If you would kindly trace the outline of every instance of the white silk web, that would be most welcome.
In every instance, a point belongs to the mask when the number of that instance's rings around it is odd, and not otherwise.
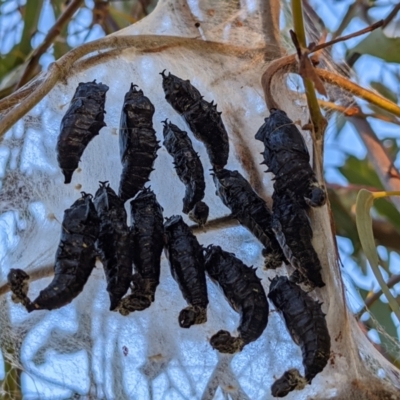
[[[260,145],[253,136],[268,114],[263,97],[260,78],[269,61],[281,50],[275,43],[265,49],[265,16],[256,1],[183,1],[163,0],[149,17],[122,31],[117,35],[160,35],[144,38],[141,44],[124,50],[94,53],[75,64],[65,82],[61,82],[27,115],[8,132],[0,147],[2,190],[0,194],[1,278],[4,283],[10,268],[22,268],[31,275],[29,298],[34,298],[49,282],[63,213],[79,196],[80,190],[94,194],[100,181],[108,180],[117,191],[121,169],[118,144],[118,127],[123,98],[132,83],[137,84],[152,101],[156,110],[153,120],[158,139],[162,140],[162,122],[166,118],[187,131],[184,122],[165,100],[159,73],[164,69],[192,82],[208,101],[215,100],[229,134],[230,154],[227,169],[238,169],[269,204],[272,191],[271,176],[260,169]],[[28,315],[24,308],[11,302],[9,294],[2,296],[0,309],[2,350],[5,368],[0,374],[4,378],[15,372],[14,367],[21,370],[22,391],[26,399],[230,399],[270,399],[270,385],[289,368],[302,369],[301,351],[292,341],[279,314],[271,311],[268,325],[262,337],[235,356],[219,355],[208,343],[209,338],[220,329],[235,332],[239,318],[213,284],[208,281],[210,303],[207,323],[186,329],[179,328],[177,317],[185,303],[163,254],[161,278],[155,301],[149,309],[125,317],[108,311],[109,302],[102,265],[98,264],[81,294],[69,306],[53,311],[39,311]],[[395,384],[396,372],[372,347],[346,312],[326,206],[312,213],[316,247],[324,267],[323,277],[327,287],[312,294],[323,301],[332,340],[332,358],[323,372],[306,389],[288,394],[287,399],[357,399],[357,390],[368,384],[373,388],[375,376]],[[55,147],[61,119],[79,82],[94,80],[108,84],[105,121],[107,125],[86,149],[71,184],[65,185],[56,160]],[[204,246],[213,243],[233,252],[247,264],[255,266],[267,291],[270,278],[285,271],[264,272],[260,245],[252,235],[236,223],[196,231],[198,239]],[[177,177],[169,155],[163,147],[159,150],[150,184],[164,210],[164,216],[180,214],[184,187]],[[283,78],[273,81],[274,94],[281,106],[293,120],[307,123],[307,110],[297,93],[288,91]],[[210,208],[209,221],[228,215],[229,211],[215,194],[214,184],[208,171],[211,167],[203,145],[193,139],[206,171],[206,201]],[[310,151],[312,145],[309,135],[304,133]],[[224,43],[223,47],[204,40]],[[8,396],[16,388],[7,388]],[[174,40],[162,35],[175,35]]]

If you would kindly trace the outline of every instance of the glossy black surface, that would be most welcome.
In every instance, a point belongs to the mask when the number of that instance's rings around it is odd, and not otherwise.
[[[126,93],[121,115],[119,136],[120,154],[123,169],[120,180],[119,193],[119,197],[125,201],[135,196],[139,190],[143,189],[145,183],[149,181],[149,177],[153,169],[153,165],[157,155],[157,151],[160,147],[156,138],[156,133],[153,127],[152,118],[154,114],[155,110],[153,105],[148,98],[144,95],[142,90],[137,90],[135,85],[132,84],[130,90]]]
[[[302,290],[299,286],[294,283],[289,281],[287,277],[275,277],[271,283],[268,297],[273,303],[277,310],[281,312],[284,318],[286,326],[294,342],[301,347],[306,380],[310,383],[315,376],[324,369],[330,357],[330,347],[331,341],[324,314],[321,309],[321,303],[315,301]]]
[[[252,233],[265,247],[265,263],[267,268],[275,269],[281,266],[283,262],[287,261],[272,230],[272,214],[264,201],[256,194],[247,180],[237,171],[232,171],[225,169],[214,171],[213,179],[217,190],[216,192],[223,202],[232,212],[232,216],[236,219]]]
[[[100,219],[100,233],[96,244],[99,251],[100,258],[104,268],[107,284],[107,289],[110,299],[110,310],[115,310],[121,299],[126,293],[130,285],[132,274],[132,257],[133,249],[131,243],[130,232],[127,223],[127,215],[124,207],[124,203],[106,182],[101,182],[93,201]]]
[[[195,324],[200,324],[207,321],[207,312],[208,299],[206,281],[204,267],[204,260],[203,249],[193,234],[188,226],[183,220],[181,216],[173,216],[167,219],[164,226],[166,239],[166,254],[170,264],[172,276],[178,284],[184,298],[189,305],[188,307],[181,311],[178,319],[181,327],[188,328]]]
[[[247,266],[233,254],[222,250],[221,247],[211,245],[207,247],[205,254],[205,265],[206,271],[210,278],[220,286],[226,298],[233,309],[239,313],[241,317],[239,325],[237,329],[239,333],[239,337],[232,337],[229,332],[220,330],[210,340],[212,347],[224,353],[234,353],[242,350],[245,345],[258,339],[261,335],[266,327],[268,322],[269,306],[265,292],[261,283],[261,279],[257,277],[255,269]]]
[[[191,83],[169,73],[168,75],[163,72],[161,74],[163,78],[163,87],[167,102],[180,114],[184,117],[191,130],[196,138],[204,143],[211,163],[215,169],[223,168],[227,162],[229,154],[229,144],[228,135],[221,118],[221,112],[217,112],[217,105],[210,103],[203,99],[200,93]]]
[[[68,109],[61,122],[60,131],[56,147],[58,163],[65,177],[66,184],[71,182],[73,171],[78,168],[78,164],[85,149],[89,143],[99,132],[102,127],[107,126],[104,122],[106,92],[110,89],[107,85],[94,82],[79,83]]]

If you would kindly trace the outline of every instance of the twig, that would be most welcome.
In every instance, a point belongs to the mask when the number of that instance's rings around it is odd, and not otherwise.
[[[193,225],[190,227],[194,233],[203,233],[208,231],[231,227],[239,225],[239,223],[229,215],[230,216],[225,216],[208,221],[207,224],[202,227],[197,225]],[[29,283],[43,278],[50,277],[54,275],[54,264],[47,265],[41,266],[31,270],[26,271],[29,275]],[[3,283],[0,287],[0,297],[10,291],[10,287],[8,283]]]
[[[310,49],[310,53],[312,53],[333,45],[339,42],[345,41],[352,38],[359,36],[372,31],[382,26],[384,26],[385,20],[381,20],[361,30],[332,40],[328,42],[319,44],[314,47]]]
[[[382,184],[386,191],[400,191],[400,175],[386,151],[380,140],[378,138],[367,120],[363,118],[355,117],[348,117],[349,122],[353,124],[367,149],[367,154],[369,159],[373,165]],[[394,195],[391,199],[400,213],[400,198]]]
[[[400,10],[400,3],[397,3],[392,10],[385,19],[384,21],[383,28],[385,28],[394,18]]]
[[[357,319],[361,317],[364,313],[369,308],[381,297],[383,293],[382,290],[380,290],[376,292],[371,294],[371,292],[369,293],[365,299],[364,306],[356,315]],[[400,275],[392,275],[387,282],[387,285],[389,289],[393,287],[395,285],[400,282]]]
[[[41,266],[26,272],[29,274],[30,279],[28,280],[31,282],[44,278],[49,277],[54,275],[54,264],[50,264],[50,265]],[[5,283],[0,286],[0,296],[1,296],[5,294],[10,291],[10,287],[8,283]]]
[[[0,100],[0,111],[6,110],[12,108],[16,104],[25,98],[30,94],[42,83],[43,79],[41,79],[44,74],[42,74],[34,79],[36,80],[31,81],[26,85],[8,96]]]
[[[364,303],[364,307],[355,315],[356,319],[359,319],[362,315],[369,308],[375,303],[383,293],[381,289],[377,292],[369,293],[366,298]],[[400,275],[392,275],[389,279],[387,283],[388,288],[391,288],[400,282]]]
[[[225,216],[214,219],[207,222],[204,226],[194,225],[190,226],[191,229],[193,233],[204,233],[212,230],[216,230],[236,226],[240,225],[239,224],[236,220],[231,217],[233,216],[227,215],[229,216]]]
[[[307,102],[313,127],[312,133],[313,139],[313,143],[317,144],[320,143],[327,125],[327,121],[322,114],[319,106],[314,88],[314,84],[310,77],[302,76],[304,84]],[[303,53],[303,49],[307,48],[301,0],[291,0],[294,28],[294,32],[299,43],[302,54],[299,60],[301,66],[306,61],[311,64],[308,59],[308,55]],[[323,148],[320,148],[317,154],[321,154]]]
[[[355,116],[363,118],[367,118],[370,117],[395,124],[400,126],[400,120],[394,117],[387,116],[374,113],[366,113],[362,112],[360,108],[355,105],[349,106],[345,106],[339,105],[335,103],[318,99],[319,105],[325,109],[335,110],[340,112],[349,117],[351,116]]]
[[[296,57],[295,53],[290,55],[286,56],[275,60],[270,63],[267,68],[264,72],[261,78],[261,84],[263,89],[265,102],[268,109],[275,108],[279,109],[281,108],[274,98],[272,94],[272,80],[278,71],[282,74],[293,71],[296,64]]]
[[[332,37],[335,38],[342,34],[342,33],[346,28],[356,14],[357,13],[357,9],[359,5],[363,0],[356,0],[354,3],[350,4],[347,11],[345,15],[341,20],[341,22],[337,30],[333,33]]]
[[[317,68],[316,67],[316,72],[324,82],[337,86],[371,103],[376,105],[385,110],[399,117],[400,117],[400,107],[396,104],[385,98],[369,90],[365,89],[353,82],[333,72]]]
[[[315,71],[323,81],[341,88],[393,114],[400,117],[400,107],[389,100],[369,90],[365,89],[353,82],[333,72],[317,68],[316,67]],[[265,100],[268,108],[280,108],[276,102],[272,95],[271,86],[272,80],[274,76],[278,71],[282,73],[290,72],[294,70],[296,63],[296,57],[293,53],[292,55],[286,56],[272,62],[270,64],[262,76],[261,81],[264,93]]]
[[[47,74],[45,74],[43,82],[28,96],[17,106],[7,113],[1,121],[0,132],[0,138],[23,116],[48,94],[55,84],[72,72],[72,68],[75,62],[81,58],[93,52],[101,50],[113,49],[134,48],[138,51],[146,52],[144,51],[160,52],[176,47],[187,48],[193,51],[202,51],[221,54],[234,55],[241,57],[252,57],[257,52],[265,53],[266,48],[255,48],[251,49],[222,43],[199,40],[196,38],[188,38],[172,36],[146,35],[128,36],[116,35],[103,38],[83,45],[72,50],[51,65]]]
[[[71,0],[68,5],[64,11],[57,20],[53,26],[48,32],[44,40],[40,46],[33,52],[32,56],[27,65],[19,81],[16,86],[16,90],[17,89],[24,85],[28,81],[29,81],[33,73],[39,62],[40,57],[45,53],[50,46],[56,39],[60,33],[66,23],[72,18],[76,11],[80,8],[83,3],[83,0]]]

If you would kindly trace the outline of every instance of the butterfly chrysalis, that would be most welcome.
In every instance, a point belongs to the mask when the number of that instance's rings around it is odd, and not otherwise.
[[[129,289],[132,273],[132,249],[129,229],[127,225],[127,217],[123,202],[106,182],[100,182],[100,187],[97,191],[93,200],[95,207],[100,219],[100,231],[98,239],[96,243],[105,272],[107,284],[107,289],[110,299],[110,310],[112,311],[116,309],[121,299]]]
[[[144,185],[149,179],[150,174],[153,170],[153,165],[157,155],[157,151],[160,147],[156,138],[156,133],[153,127],[152,118],[154,114],[155,110],[153,105],[148,98],[144,95],[142,90],[137,90],[135,85],[131,84],[131,88],[126,94],[121,114],[119,143],[120,145],[120,155],[123,168],[120,181],[119,192],[120,197],[124,201],[135,196],[139,190],[143,189]]]
[[[266,268],[275,269],[281,266],[286,260],[272,230],[272,214],[264,201],[254,191],[246,179],[237,171],[232,171],[225,169],[214,171],[213,179],[217,189],[217,194],[223,202],[232,211],[232,216],[236,219],[252,233],[265,247],[265,262]]]
[[[169,73],[167,76],[164,70],[161,74],[163,78],[163,87],[167,101],[177,112],[183,116],[190,128],[196,138],[204,143],[211,163],[215,169],[223,168],[227,162],[229,154],[229,144],[228,135],[221,118],[221,112],[217,112],[217,106],[204,100],[198,90],[191,84],[189,80],[183,80]]]
[[[326,194],[323,185],[319,184],[317,180],[314,172],[310,165],[310,156],[305,142],[303,137],[292,120],[288,117],[284,111],[276,109],[271,109],[269,117],[265,119],[265,123],[260,128],[254,137],[264,143],[265,149],[263,154],[264,158],[264,162],[268,167],[268,172],[272,172],[275,176],[274,188],[277,193],[284,193],[288,190],[292,191],[301,205],[319,207],[325,204],[326,200]]]
[[[207,321],[207,311],[208,299],[206,281],[204,267],[204,260],[203,249],[187,225],[180,216],[175,215],[167,219],[164,226],[165,230],[165,238],[166,244],[165,251],[170,264],[172,276],[178,284],[184,298],[189,305],[180,312],[178,320],[181,328],[188,328],[195,324],[201,324]]]
[[[66,184],[71,182],[73,172],[77,168],[82,155],[89,142],[97,135],[102,127],[107,126],[104,122],[106,92],[108,91],[109,87],[101,83],[94,82],[79,83],[68,109],[61,122],[60,131],[56,147],[58,163],[64,175]]]
[[[236,258],[234,254],[224,251],[218,246],[211,245],[207,247],[205,254],[205,267],[206,271],[212,280],[218,284],[222,289],[226,298],[234,310],[240,313],[241,317],[238,329],[239,337],[232,337],[228,331],[221,330],[214,335],[210,340],[212,347],[224,353],[234,353],[242,350],[245,345],[258,339],[261,335],[266,327],[268,322],[269,306],[265,292],[261,283],[261,279],[257,277],[255,269],[246,266],[240,259]]]
[[[96,257],[96,251],[95,244],[99,234],[100,226],[100,221],[92,201],[90,194],[82,193],[82,197],[73,203],[71,207],[65,210],[62,226],[60,242],[56,253],[56,257],[54,269],[54,277],[49,286],[42,290],[37,298],[31,302],[26,298],[18,300],[23,303],[29,312],[44,309],[51,310],[63,307],[71,302],[83,289],[95,265]],[[12,269],[8,276],[9,283],[13,292],[15,287],[16,295],[27,293],[27,289],[26,282],[28,277],[23,275],[19,270]],[[22,282],[23,287],[16,287],[16,285],[21,285]]]

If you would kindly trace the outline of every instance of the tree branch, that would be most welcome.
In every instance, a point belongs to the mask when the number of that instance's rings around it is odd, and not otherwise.
[[[135,48],[137,51],[146,53],[153,52],[161,52],[175,47],[186,48],[192,51],[223,54],[240,57],[254,57],[255,52],[266,53],[266,48],[248,48],[216,42],[200,40],[196,38],[188,38],[172,36],[148,35],[127,36],[118,35],[103,38],[83,45],[72,50],[51,65],[43,80],[34,91],[24,98],[20,104],[7,113],[1,121],[0,132],[0,138],[22,117],[50,92],[57,82],[73,73],[73,67],[75,62],[81,58],[93,52],[101,50],[114,49]]]
[[[313,127],[312,129],[313,143],[319,147],[319,143],[320,143],[327,125],[327,121],[322,114],[319,106],[315,90],[314,83],[310,78],[310,76],[302,75],[302,67],[307,61],[307,63],[312,71],[314,68],[308,58],[308,54],[304,53],[307,48],[306,37],[303,18],[303,13],[301,0],[291,0],[294,29],[295,36],[296,36],[300,46],[299,53],[300,70],[299,72],[303,80],[311,121]],[[322,155],[322,146],[317,153]],[[304,68],[304,73],[306,69]]]
[[[357,84],[333,72],[317,68],[315,70],[321,79],[325,82],[339,87],[371,103],[376,105],[385,110],[399,117],[400,117],[400,107],[396,104],[385,98],[369,90],[363,88]]]
[[[400,126],[400,120],[395,117],[373,113],[366,113],[362,112],[360,108],[356,105],[347,106],[343,106],[335,103],[318,99],[319,105],[325,109],[334,110],[343,113],[345,116],[350,117],[354,116],[355,117],[366,118],[370,117],[395,124]]]
[[[229,215],[208,221],[207,224],[202,227],[198,225],[194,225],[190,226],[193,233],[204,233],[212,230],[216,230],[240,225],[239,223]],[[45,278],[50,277],[54,275],[54,263],[46,265],[44,265],[26,272],[29,274],[29,282],[31,282]],[[2,296],[10,291],[10,287],[8,283],[3,283],[0,287],[0,296]]]
[[[367,310],[367,309],[371,307],[375,301],[377,301],[383,293],[381,289],[378,291],[368,295],[365,300],[365,304],[364,306],[355,316],[358,320]],[[389,279],[387,283],[388,288],[391,288],[400,282],[400,275],[392,275]]]
[[[47,50],[56,39],[65,25],[67,23],[68,23],[75,13],[81,6],[83,4],[83,0],[71,0],[66,8],[49,31],[46,36],[43,42],[39,47],[35,49],[17,85],[16,84],[16,89],[21,87],[30,80],[39,62],[40,58]]]
[[[371,103],[376,105],[385,110],[395,115],[400,117],[400,107],[396,104],[385,98],[367,89],[363,88],[357,84],[333,72],[317,68],[315,70],[319,77],[325,82],[339,87]],[[265,101],[268,108],[280,108],[279,106],[273,97],[271,88],[272,80],[278,71],[282,74],[294,71],[297,62],[296,59],[296,55],[292,54],[293,55],[286,56],[271,62],[263,74],[261,80]]]

